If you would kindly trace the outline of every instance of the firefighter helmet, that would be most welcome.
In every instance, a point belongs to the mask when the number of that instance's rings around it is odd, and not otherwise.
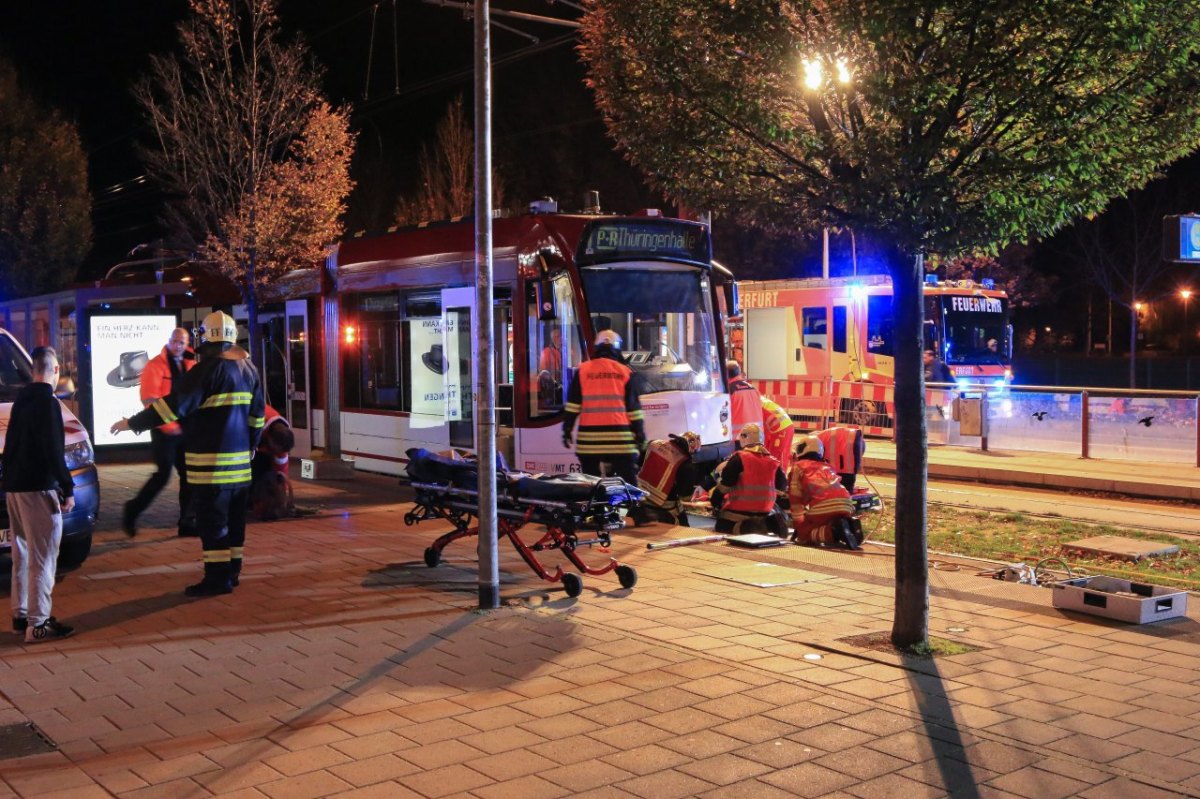
[[[802,437],[796,447],[795,455],[798,459],[807,456],[815,456],[816,459],[824,459],[824,447],[819,437],[815,435],[807,435]]]
[[[203,341],[210,343],[218,342],[237,343],[237,328],[235,320],[231,316],[220,311],[215,311],[205,317],[200,327],[200,336]]]
[[[763,444],[763,437],[761,425],[754,423],[749,423],[743,426],[739,434],[739,438],[743,438],[742,443],[743,447],[755,446]]]
[[[594,342],[594,346],[598,347],[606,345],[618,350],[622,348],[622,338],[615,330],[607,329],[598,333]]]
[[[671,434],[670,438],[684,441],[687,447],[688,453],[695,453],[701,448],[701,440],[699,435],[692,431],[688,431],[680,435]]]

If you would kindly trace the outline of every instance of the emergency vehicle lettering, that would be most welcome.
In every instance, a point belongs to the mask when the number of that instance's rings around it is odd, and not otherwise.
[[[985,297],[965,296],[950,296],[953,311],[993,313],[1001,313],[1004,309],[999,299]]]
[[[740,303],[743,308],[770,308],[778,306],[779,291],[756,291],[754,292],[746,292],[740,295]]]

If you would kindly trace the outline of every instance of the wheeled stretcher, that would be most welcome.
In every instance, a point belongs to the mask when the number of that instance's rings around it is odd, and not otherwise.
[[[622,588],[631,588],[637,583],[637,570],[610,557],[605,565],[594,569],[583,562],[576,550],[581,546],[610,547],[612,531],[624,528],[624,513],[642,499],[643,492],[617,477],[601,478],[575,474],[538,477],[498,470],[497,487],[497,539],[507,537],[529,567],[548,582],[561,582],[568,596],[577,597],[583,590],[582,576],[558,566],[552,572],[542,565],[535,553],[558,549],[581,574],[602,575],[614,570]],[[416,489],[416,506],[403,517],[408,526],[431,519],[448,520],[455,528],[437,539],[423,554],[427,567],[437,567],[443,550],[454,540],[478,535],[478,471],[475,463],[447,459],[418,448],[409,450],[408,478],[401,481]],[[533,543],[526,543],[519,532],[529,524],[545,526],[546,532]]]

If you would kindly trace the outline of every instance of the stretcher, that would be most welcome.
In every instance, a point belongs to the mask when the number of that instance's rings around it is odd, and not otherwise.
[[[525,562],[538,576],[549,582],[561,582],[568,596],[578,597],[583,589],[582,576],[556,565],[553,573],[540,563],[536,553],[558,549],[581,574],[600,576],[614,571],[622,588],[632,588],[637,583],[637,570],[610,557],[607,563],[595,568],[585,564],[576,550],[582,546],[597,546],[606,551],[611,544],[611,533],[624,527],[624,515],[642,499],[643,492],[618,477],[602,478],[574,474],[539,477],[497,469],[497,539],[507,538]],[[424,553],[425,564],[433,569],[440,563],[443,550],[453,541],[478,535],[478,468],[473,462],[455,461],[418,449],[409,449],[408,477],[400,480],[416,491],[415,507],[403,516],[408,527],[433,518],[448,521],[454,529],[438,538]],[[529,525],[545,526],[545,534],[528,544],[519,533]]]

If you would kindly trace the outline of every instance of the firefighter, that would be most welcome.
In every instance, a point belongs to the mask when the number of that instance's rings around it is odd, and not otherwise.
[[[647,493],[641,504],[642,515],[639,521],[661,521],[681,526],[690,526],[681,501],[685,497],[691,496],[697,485],[692,458],[701,446],[700,436],[689,430],[681,435],[670,434],[669,438],[650,441],[638,474],[638,486]]]
[[[776,509],[778,497],[787,492],[787,480],[779,462],[763,447],[761,428],[757,423],[747,423],[739,434],[740,449],[732,455],[718,469],[719,486],[723,488],[724,498],[717,516],[716,532],[721,533],[733,533],[752,532],[754,527],[765,527],[771,532],[782,537],[787,535],[786,520]]]
[[[854,493],[857,475],[861,471],[865,445],[862,432],[858,427],[840,425],[815,433],[822,445],[825,461],[831,465],[840,478],[842,484],[848,492]]]
[[[761,427],[763,420],[762,400],[760,394],[743,375],[741,368],[736,360],[727,360],[726,365],[726,372],[730,397],[730,409],[732,436],[736,446],[740,446],[739,433],[746,424],[753,423]]]
[[[794,434],[794,422],[788,413],[780,405],[765,397],[761,397],[761,403],[763,418],[764,445],[768,452],[780,462],[786,470],[790,461]]]
[[[645,443],[644,416],[634,385],[632,369],[626,365],[620,353],[621,337],[614,330],[603,330],[596,337],[593,358],[580,365],[569,386],[563,424],[562,440],[565,447],[572,447],[572,431],[578,419],[575,450],[584,474],[604,477],[609,471],[636,486],[638,454]]]
[[[204,564],[204,579],[184,590],[187,596],[202,597],[231,593],[239,581],[242,563],[248,495],[251,483],[251,457],[264,424],[264,398],[259,376],[246,351],[236,345],[237,329],[234,319],[219,310],[208,315],[202,322],[198,364],[178,380],[168,395],[156,400],[144,411],[112,424],[111,433],[129,430],[139,433],[165,423],[184,420],[185,463],[202,544]]]
[[[799,543],[820,544],[839,543],[852,550],[860,548],[860,540],[851,523],[854,512],[853,502],[834,469],[823,460],[824,450],[820,439],[815,434],[802,437],[798,445],[790,476],[788,489],[794,529],[793,539]]]

